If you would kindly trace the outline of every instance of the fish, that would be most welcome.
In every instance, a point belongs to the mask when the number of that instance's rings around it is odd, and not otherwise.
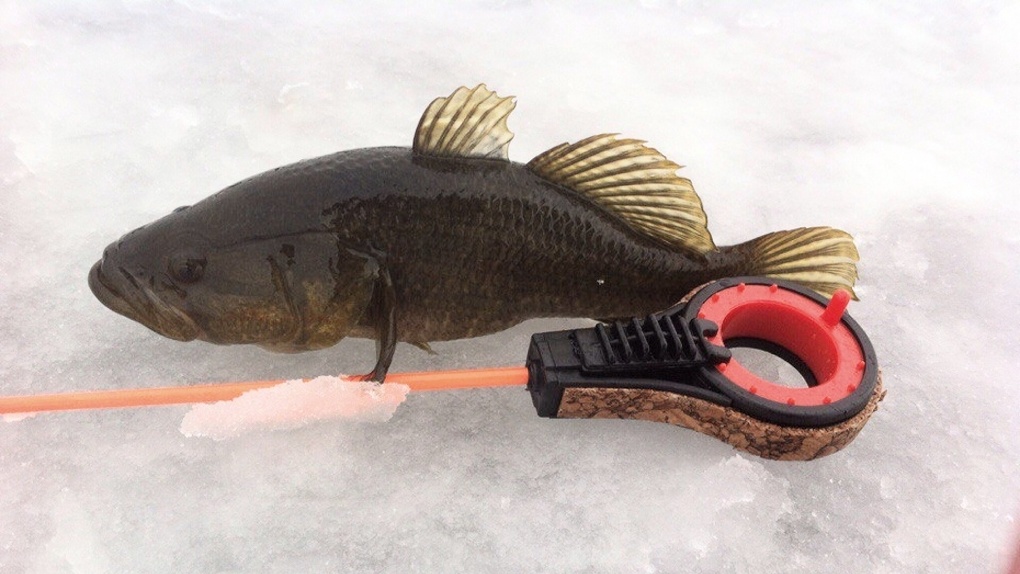
[[[108,308],[170,339],[225,344],[254,344],[279,353],[327,349],[347,337],[376,339],[376,363],[365,379],[383,382],[400,341],[431,351],[429,343],[490,334],[537,317],[617,318],[647,315],[669,307],[697,286],[725,277],[753,275],[796,281],[828,297],[841,288],[854,294],[859,254],[851,234],[831,227],[806,227],[770,233],[733,246],[715,246],[701,201],[690,180],[676,174],[681,167],[642,141],[608,133],[554,146],[525,164],[510,161],[508,117],[517,104],[480,84],[434,100],[421,116],[411,147],[377,147],[348,150],[279,167],[251,177],[130,232],[108,246],[90,270],[87,281],[96,298]]]

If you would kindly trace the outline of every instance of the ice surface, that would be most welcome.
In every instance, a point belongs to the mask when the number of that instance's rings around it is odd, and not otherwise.
[[[207,437],[218,440],[233,438],[252,432],[295,429],[313,423],[331,420],[342,420],[360,423],[378,423],[388,421],[411,389],[406,385],[391,383],[380,385],[374,382],[354,381],[347,377],[319,376],[307,381],[301,379],[291,380],[270,387],[248,391],[235,399],[194,405],[182,419],[180,431],[187,437]]]
[[[105,245],[125,232],[261,170],[341,149],[408,144],[421,112],[432,98],[477,81],[517,98],[510,157],[522,162],[556,144],[611,130],[645,139],[684,168],[701,194],[716,242],[729,245],[780,228],[829,224],[854,232],[862,252],[860,300],[849,308],[876,344],[889,393],[877,414],[848,449],[819,461],[792,464],[759,460],[695,432],[647,422],[539,420],[523,389],[414,393],[386,424],[321,424],[221,441],[186,439],[177,429],[186,407],[47,414],[0,427],[0,573],[41,572],[591,571],[599,572],[994,572],[1002,569],[1020,526],[1020,388],[1015,374],[1020,348],[1019,116],[1020,10],[1011,2],[935,3],[469,2],[465,3],[106,1],[83,3],[3,2],[0,16],[0,393],[13,393],[309,377],[370,369],[374,343],[356,340],[299,356],[166,340],[100,306],[84,279]],[[522,364],[530,332],[569,327],[566,321],[542,320],[476,340],[435,344],[436,357],[400,345],[393,371]]]

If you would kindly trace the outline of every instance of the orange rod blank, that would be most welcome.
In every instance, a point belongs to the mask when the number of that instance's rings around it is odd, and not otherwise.
[[[0,397],[0,414],[29,413],[49,411],[135,407],[212,402],[233,399],[248,391],[282,384],[285,380],[272,380],[235,383],[211,384],[188,386],[127,389]],[[387,383],[399,383],[407,385],[414,391],[448,390],[504,386],[522,386],[528,383],[528,370],[524,367],[506,367],[500,368],[404,373],[395,373],[387,376]]]

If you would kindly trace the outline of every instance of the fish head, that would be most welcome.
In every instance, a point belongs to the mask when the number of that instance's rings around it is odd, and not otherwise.
[[[159,334],[181,341],[199,340],[224,345],[249,343],[284,349],[301,335],[306,320],[303,302],[308,301],[305,293],[297,293],[303,283],[293,274],[295,247],[285,241],[254,238],[228,241],[216,229],[220,226],[201,217],[190,217],[187,208],[181,208],[160,219],[134,230],[109,246],[89,273],[89,285],[96,298],[111,310],[143,324]]]

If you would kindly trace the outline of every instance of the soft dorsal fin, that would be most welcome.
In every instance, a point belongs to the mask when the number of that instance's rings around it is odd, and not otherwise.
[[[699,254],[703,254],[715,249],[701,201],[689,180],[675,175],[679,165],[667,159],[655,149],[645,146],[643,141],[632,139],[617,139],[615,134],[600,134],[572,144],[561,144],[541,154],[528,163],[528,168],[540,177],[573,190],[620,217],[635,230],[671,247]]]
[[[508,160],[508,146],[514,135],[507,127],[506,120],[516,105],[512,97],[501,98],[482,83],[472,89],[461,87],[445,98],[437,98],[426,109],[416,130],[413,147],[414,153],[436,157],[449,157],[484,158]]]

